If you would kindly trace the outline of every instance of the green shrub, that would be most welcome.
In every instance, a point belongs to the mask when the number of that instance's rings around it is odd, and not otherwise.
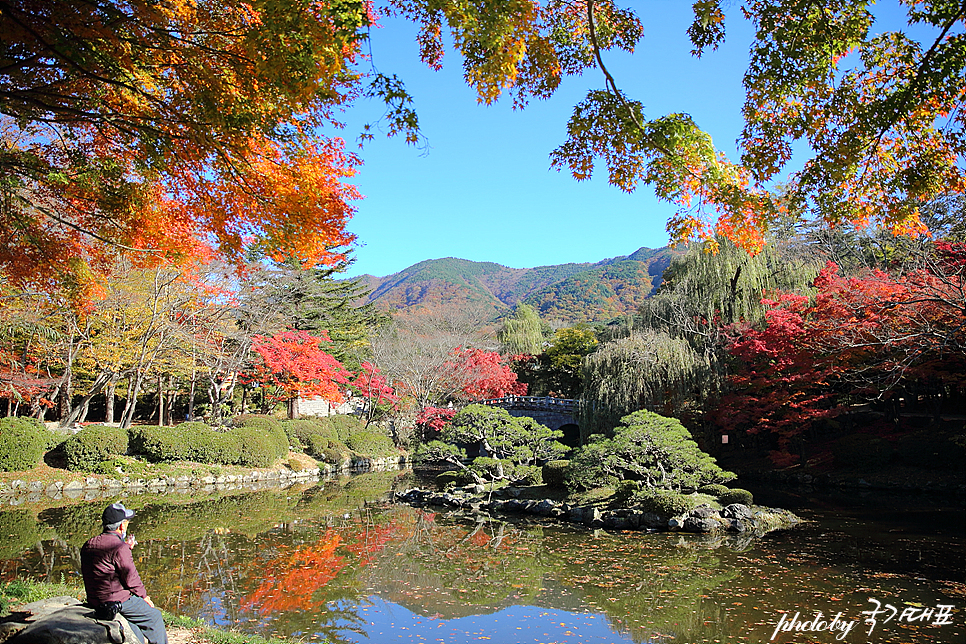
[[[566,484],[565,474],[570,461],[566,460],[552,460],[543,465],[542,472],[542,478],[545,484],[552,488],[564,488]]]
[[[0,420],[0,470],[7,471],[23,471],[28,470],[36,466],[45,452],[54,442],[56,438],[45,426],[34,418],[6,417]]]
[[[262,431],[269,432],[280,430],[284,432],[281,421],[276,417],[267,415],[247,414],[243,414],[232,418],[230,425],[234,428],[254,428]]]
[[[130,477],[138,478],[147,476],[149,469],[148,464],[144,462],[131,457],[123,456],[118,456],[103,461],[94,466],[91,471],[95,473],[109,475],[116,475],[121,474]]]
[[[636,493],[641,490],[642,486],[641,481],[623,480],[618,483],[615,487],[615,491],[613,497],[613,503],[617,505],[624,505],[628,504]]]
[[[962,469],[964,460],[964,448],[956,441],[954,436],[934,430],[929,430],[906,435],[897,440],[895,455],[896,460],[905,465],[935,469]]]
[[[728,492],[730,490],[727,486],[720,484],[710,484],[702,486],[698,489],[698,493],[705,494],[716,498]]]
[[[370,429],[357,431],[350,434],[345,442],[346,446],[359,454],[380,457],[391,456],[397,454],[398,452],[391,438],[382,432]]]
[[[753,494],[747,490],[739,488],[733,488],[718,496],[718,502],[723,506],[725,506],[737,503],[747,505],[749,506],[753,504]]]
[[[542,468],[535,465],[516,465],[513,469],[512,477],[515,484],[519,485],[530,486],[542,485],[543,481],[542,474]]]
[[[355,416],[349,415],[340,415],[342,414],[325,417],[320,420],[329,426],[335,433],[337,439],[346,444],[351,434],[364,430],[365,426],[363,422]]]
[[[232,429],[228,433],[233,437],[240,449],[238,464],[253,467],[271,467],[277,459],[284,457],[288,454],[288,440],[280,424],[276,420],[273,424],[256,422]]]
[[[235,464],[239,462],[242,448],[243,438],[234,434],[232,430],[225,431],[215,430],[200,422],[188,422],[173,426],[140,426],[137,431],[131,434],[133,447],[136,452],[142,454],[150,461],[192,461],[211,464]]]
[[[307,434],[305,440],[305,453],[318,460],[323,460],[329,463],[339,463],[349,456],[350,452],[348,447],[333,437],[323,434]]]
[[[678,492],[651,488],[644,488],[633,493],[629,500],[646,512],[653,512],[665,520],[685,513],[697,505],[696,500],[689,496]]]
[[[317,419],[296,419],[283,421],[280,424],[287,436],[291,446],[304,448],[307,445],[308,437],[316,435],[330,435],[334,438],[336,437],[334,431],[329,424],[324,423]]]
[[[66,439],[62,445],[66,460],[67,469],[78,471],[90,471],[100,463],[113,457],[126,454],[128,447],[128,434],[126,429],[101,425],[92,425],[84,428],[79,432]]]
[[[476,457],[470,465],[470,469],[484,479],[491,480],[498,476],[500,472],[500,466],[503,465],[503,475],[508,474],[507,470],[509,465],[504,463],[497,459],[490,457]]]
[[[435,485],[438,490],[442,491],[462,483],[463,477],[461,473],[456,471],[448,471],[440,474],[435,477]]]

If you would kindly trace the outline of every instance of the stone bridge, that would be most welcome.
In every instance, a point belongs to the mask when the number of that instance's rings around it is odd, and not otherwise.
[[[560,430],[565,433],[561,441],[570,447],[578,447],[580,443],[580,431],[575,419],[577,400],[548,397],[514,396],[501,398],[484,400],[477,403],[505,408],[513,417],[529,417],[553,430]]]

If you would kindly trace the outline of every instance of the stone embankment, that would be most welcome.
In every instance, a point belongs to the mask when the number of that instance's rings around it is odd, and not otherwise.
[[[759,536],[772,530],[790,527],[800,522],[799,518],[787,510],[739,504],[729,505],[719,510],[703,504],[681,516],[668,519],[638,508],[624,508],[605,510],[590,506],[582,506],[548,500],[521,500],[516,498],[487,500],[470,492],[438,492],[419,489],[412,489],[396,494],[396,500],[416,506],[435,506],[478,514],[501,515],[521,515],[560,520],[583,525],[587,527],[617,530],[678,531],[702,534],[707,533],[733,533]]]
[[[378,458],[357,457],[338,464],[322,463],[319,467],[296,471],[285,468],[253,470],[243,474],[190,476],[186,475],[157,477],[148,479],[124,477],[89,476],[79,481],[44,481],[15,479],[8,481],[0,481],[0,505],[15,505],[46,500],[77,499],[92,500],[126,495],[207,492],[246,489],[254,490],[291,486],[299,483],[310,482],[335,475],[400,467],[408,462],[405,455],[396,457]]]

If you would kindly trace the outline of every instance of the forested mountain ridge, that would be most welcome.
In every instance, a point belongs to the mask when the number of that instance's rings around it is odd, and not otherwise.
[[[641,248],[630,255],[611,258],[592,263],[573,263],[517,269],[490,262],[478,262],[456,258],[425,260],[387,277],[365,275],[359,278],[373,290],[365,301],[387,310],[402,310],[420,307],[432,309],[453,306],[481,306],[491,309],[495,316],[503,314],[522,301],[534,306],[544,318],[570,322],[588,322],[605,320],[634,311],[660,284],[662,273],[676,252],[665,247],[657,249]]]

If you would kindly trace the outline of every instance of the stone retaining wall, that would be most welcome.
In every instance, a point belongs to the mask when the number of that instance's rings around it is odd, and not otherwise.
[[[171,476],[148,479],[117,478],[94,476],[88,476],[83,481],[53,482],[14,480],[7,482],[0,481],[0,505],[17,505],[45,500],[76,499],[92,500],[123,495],[182,493],[245,489],[255,490],[278,487],[286,487],[294,484],[315,481],[334,475],[401,467],[407,463],[407,457],[402,455],[397,457],[347,459],[339,464],[322,464],[318,467],[296,472],[288,469],[270,470],[255,470],[242,475]]]

